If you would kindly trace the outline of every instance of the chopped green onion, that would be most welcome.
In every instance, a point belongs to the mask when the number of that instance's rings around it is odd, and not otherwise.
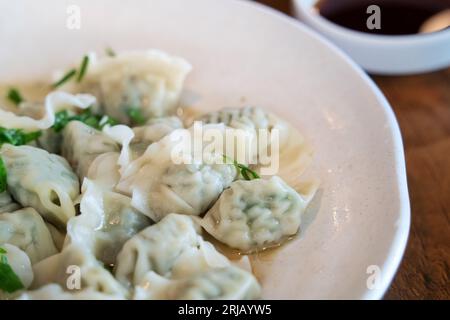
[[[100,119],[99,124],[100,128],[102,129],[107,125],[113,126],[118,124],[118,121],[115,119],[108,116],[104,116]]]
[[[6,254],[7,252],[4,248],[0,247],[0,254]]]
[[[18,105],[24,100],[21,95],[19,91],[15,88],[10,88],[8,92],[7,97],[10,101],[16,105]]]
[[[69,119],[69,115],[67,111],[68,110],[64,110],[57,112],[55,115],[55,119],[52,129],[56,132],[60,132],[67,124],[70,120]]]
[[[4,143],[8,143],[17,146],[26,144],[40,137],[41,133],[41,131],[30,132],[28,133],[22,131],[24,130],[18,129],[8,129],[1,127],[0,128],[0,146]]]
[[[89,63],[89,58],[86,54],[83,58],[80,68],[78,73],[77,82],[80,82],[85,74]]]
[[[105,47],[105,52],[108,56],[112,57],[116,56],[116,54],[111,47],[107,47],[106,49]]]
[[[20,279],[9,264],[5,253],[7,253],[5,249],[0,248],[2,251],[0,251],[0,289],[8,293],[12,293],[20,289],[24,289],[24,285],[22,283]]]
[[[126,113],[129,117],[133,123],[133,124],[140,125],[144,124],[146,121],[145,117],[143,116],[140,108],[136,107],[129,107],[131,108],[126,109]]]
[[[7,187],[7,174],[6,167],[3,160],[1,156],[0,157],[0,193],[6,191]]]
[[[59,87],[60,86],[69,80],[74,76],[75,76],[77,72],[76,69],[71,69],[73,70],[68,71],[60,80],[52,84],[52,87],[55,88]]]
[[[20,132],[20,130],[14,129],[8,129],[0,127],[0,144],[7,143],[14,145],[18,145],[21,143],[22,139]]]
[[[58,111],[55,115],[55,121],[53,127],[52,127],[55,132],[59,132],[64,129],[67,124],[71,121],[78,121],[82,122],[87,125],[96,129],[100,130],[107,124],[111,125],[115,125],[119,122],[113,118],[106,116],[104,116],[93,114],[90,108],[87,109],[83,110],[80,114],[70,115],[67,110]]]
[[[39,138],[42,134],[42,132],[40,131],[33,131],[35,132],[23,133],[23,144],[26,144]]]
[[[94,128],[98,128],[99,126],[99,122],[98,118],[94,117],[96,116],[91,116],[87,118],[83,121],[83,122],[87,125]]]
[[[225,155],[223,155],[223,159],[224,163],[234,165],[239,174],[246,180],[259,179],[260,177],[257,172],[256,172],[252,170],[248,167],[244,165],[239,163],[235,160],[231,159]]]

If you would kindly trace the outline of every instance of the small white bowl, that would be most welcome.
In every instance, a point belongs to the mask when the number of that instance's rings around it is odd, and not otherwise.
[[[419,73],[436,70],[450,66],[450,28],[436,32],[411,35],[376,35],[352,30],[338,25],[321,16],[315,6],[318,0],[293,0],[293,5],[296,15],[300,20],[326,37],[336,44],[348,54],[368,72],[379,74],[408,74]]]

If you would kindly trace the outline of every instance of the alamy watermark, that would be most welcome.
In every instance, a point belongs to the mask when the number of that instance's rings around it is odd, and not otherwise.
[[[371,15],[366,19],[366,25],[369,30],[372,30],[377,29],[377,30],[381,29],[381,10],[379,6],[377,5],[371,5],[367,7],[366,12],[366,13]]]
[[[66,27],[70,30],[79,30],[81,27],[81,8],[77,5],[72,5],[74,4],[67,6],[66,11],[67,16],[66,21]]]
[[[369,275],[366,281],[366,285],[369,290],[374,290],[380,288],[382,277],[381,268],[377,265],[369,265],[366,270],[366,274],[368,274]]]
[[[66,282],[66,286],[68,290],[80,290],[81,288],[81,269],[79,266],[75,265],[69,265],[66,270],[66,274],[70,275],[67,278]]]
[[[227,159],[231,159],[240,163],[248,165],[259,165],[261,175],[273,175],[277,174],[279,167],[279,157],[280,137],[279,130],[275,128],[270,130],[266,129],[237,129],[226,127],[210,125],[205,125],[200,121],[195,121],[190,130],[176,130],[170,136],[171,141],[174,142],[174,146],[171,150],[171,159],[174,164],[208,164],[208,165],[228,163]]]

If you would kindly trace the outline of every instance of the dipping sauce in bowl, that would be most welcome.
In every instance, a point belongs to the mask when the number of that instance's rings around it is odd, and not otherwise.
[[[374,34],[397,35],[406,35],[419,33],[425,31],[422,27],[432,19],[435,20],[439,18],[442,22],[438,28],[441,30],[450,27],[450,0],[383,0],[379,1],[361,0],[319,0],[316,5],[321,15],[330,21],[344,27],[358,31]],[[368,7],[375,4],[379,7],[380,17],[380,28],[369,29],[367,26],[368,12]],[[441,18],[445,13],[446,19]]]
[[[295,13],[299,19],[333,42],[350,56],[367,71],[374,74],[392,75],[422,73],[450,67],[450,0],[304,0],[293,0]]]

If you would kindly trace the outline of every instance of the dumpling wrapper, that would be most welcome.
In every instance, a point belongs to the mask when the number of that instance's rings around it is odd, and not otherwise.
[[[200,229],[198,225],[188,216],[176,214],[169,214],[157,224],[148,227],[127,241],[118,255],[114,273],[117,279],[126,286],[136,285],[140,283],[149,271],[153,271],[164,277],[176,279],[188,277],[211,268],[219,268],[231,265],[227,258],[215,250],[214,246],[210,243],[203,240],[199,233]]]
[[[95,103],[96,99],[94,96],[87,94],[77,94],[73,95],[69,93],[59,91],[55,91],[48,94],[45,99],[45,115],[39,120],[26,116],[19,116],[12,112],[0,109],[0,126],[5,128],[22,129],[25,131],[36,131],[50,128],[54,124],[55,118],[55,113],[61,110],[76,107],[82,109],[86,109]]]
[[[7,180],[8,190],[12,195],[16,201],[24,207],[30,206],[34,208],[47,220],[60,228],[64,227],[68,220],[75,215],[74,201],[78,196],[80,191],[78,178],[72,170],[67,162],[64,158],[41,149],[25,145],[21,146],[15,146],[8,144],[4,144],[0,150],[0,154],[5,164],[7,171]]]
[[[168,279],[161,276],[154,272],[147,273],[140,285],[135,287],[133,299],[138,300],[159,300],[163,299],[178,300],[249,300],[260,299],[261,289],[257,281],[253,275],[239,268],[232,266],[222,268],[210,269],[206,271],[187,278],[174,280]]]
[[[60,285],[66,292],[75,293],[87,290],[91,290],[98,293],[124,299],[130,294],[95,257],[89,249],[77,244],[71,244],[63,249],[62,252],[45,259],[33,266],[34,275],[34,279],[30,289],[35,290],[40,288],[46,285],[55,283]]]
[[[63,135],[62,156],[66,158],[81,180],[87,175],[89,168],[92,163],[98,156],[108,152],[119,152],[120,148],[117,142],[106,134],[79,121],[70,121],[63,130]]]
[[[83,192],[80,204],[80,210],[81,214],[70,219],[67,225],[67,236],[65,246],[72,244],[77,244],[91,251],[95,257],[107,265],[112,265],[116,262],[116,257],[125,242],[134,236],[135,234],[151,224],[150,219],[131,207],[131,200],[129,197],[104,189],[99,185],[92,181],[85,179],[83,183]]]
[[[0,213],[11,212],[15,211],[21,208],[21,207],[18,203],[13,200],[9,192],[7,191],[3,191],[5,192],[0,193]]]
[[[27,254],[22,250],[16,246],[8,243],[3,243],[5,244],[0,244],[0,248],[4,249],[7,253],[1,254],[6,256],[8,264],[9,264],[16,275],[17,275],[25,289],[30,287],[34,277],[31,262]],[[0,288],[0,299],[3,292]]]
[[[215,238],[233,248],[246,252],[252,252],[278,245],[287,238],[297,233],[299,229],[302,215],[315,193],[315,189],[310,190],[309,194],[301,195],[291,188],[280,177],[274,176],[269,179],[256,179],[248,181],[240,180],[233,182],[230,187],[222,193],[219,199],[207,213],[201,222],[202,227]]]
[[[117,54],[113,57],[108,56],[100,59],[91,57],[89,67],[81,83],[77,84],[70,83],[66,88],[73,92],[85,92],[93,94],[98,100],[96,107],[98,113],[106,114],[125,124],[133,123],[126,112],[131,108],[137,108],[146,119],[174,114],[178,104],[185,78],[192,68],[190,64],[184,59],[170,55],[159,50],[125,52]]]
[[[172,117],[153,118],[148,121],[145,125],[131,128],[135,134],[133,139],[130,144],[131,156],[133,160],[141,156],[145,151],[149,145],[153,143],[158,141],[175,130],[183,128],[182,120],[175,116],[171,116]]]
[[[0,246],[5,243],[8,243],[16,246],[25,251],[33,264],[34,264],[58,252],[54,244],[53,239],[44,221],[35,209],[31,208],[25,208],[13,212],[0,214]]]
[[[124,296],[120,294],[106,294],[95,290],[91,288],[81,290],[71,291],[64,291],[60,284],[52,283],[41,287],[39,289],[22,292],[17,298],[17,300],[123,300]]]
[[[198,163],[192,154],[193,150],[184,137],[191,137],[197,139],[193,133],[194,128],[189,129],[176,129],[159,141],[150,145],[142,156],[131,162],[125,169],[117,186],[117,190],[132,197],[132,205],[155,221],[159,221],[166,215],[173,212],[190,215],[200,215],[208,210],[217,199],[222,192],[236,177],[236,169],[232,164],[223,164],[223,155],[217,155],[204,149],[205,162]],[[213,128],[220,132],[226,130],[224,125],[208,125],[208,128]],[[203,145],[203,141],[198,141],[199,145]]]

